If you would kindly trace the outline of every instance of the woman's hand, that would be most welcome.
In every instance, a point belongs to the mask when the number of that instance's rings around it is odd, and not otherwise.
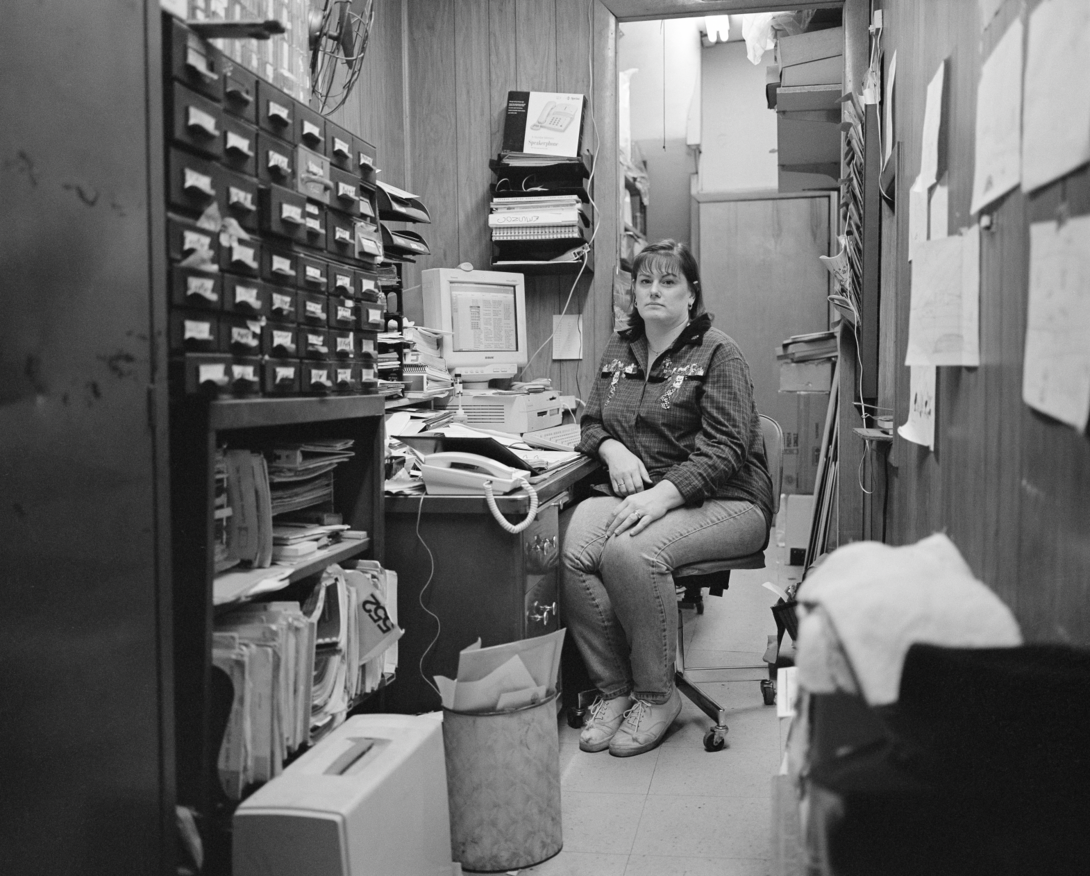
[[[674,484],[665,480],[648,490],[643,490],[627,497],[615,508],[607,525],[606,533],[608,537],[627,532],[631,537],[646,529],[653,521],[662,517],[672,509],[681,506],[684,500]]]
[[[612,490],[616,496],[629,496],[644,490],[644,484],[651,485],[651,479],[643,462],[622,443],[614,439],[603,441],[599,449],[599,457],[607,465]]]

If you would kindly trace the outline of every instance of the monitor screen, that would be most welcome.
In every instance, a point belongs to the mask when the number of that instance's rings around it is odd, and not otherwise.
[[[513,285],[508,286],[451,280],[450,291],[452,322],[452,350],[456,352],[495,351],[516,352],[518,348],[516,289]]]
[[[524,275],[517,273],[473,270],[468,268],[437,268],[421,271],[425,326],[443,334],[442,353],[447,371],[460,374],[467,385],[486,385],[490,379],[514,377],[527,362],[527,326]]]

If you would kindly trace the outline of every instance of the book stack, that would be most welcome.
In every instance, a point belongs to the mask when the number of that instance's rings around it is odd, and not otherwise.
[[[840,174],[841,111],[840,104],[843,92],[844,48],[844,27],[828,27],[780,37],[777,42],[778,78],[773,105],[777,112],[779,177],[780,192],[835,188]]]
[[[268,456],[268,473],[272,515],[274,516],[316,506],[326,506],[332,511],[333,487],[333,469],[338,465],[353,458],[353,439],[329,439],[301,443],[279,444],[270,449]]]
[[[583,95],[545,92],[509,92],[502,151],[490,164],[496,180],[492,185],[489,224],[493,248],[492,267],[533,273],[535,265],[563,270],[565,265],[580,267],[589,257],[589,245],[593,235],[589,182],[591,175],[589,160],[581,154],[582,123],[586,102]]]

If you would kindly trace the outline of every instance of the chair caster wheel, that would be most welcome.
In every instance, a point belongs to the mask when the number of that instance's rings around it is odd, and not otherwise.
[[[710,752],[721,751],[725,746],[725,738],[726,728],[712,728],[704,735],[703,742],[706,751]]]
[[[760,682],[764,705],[769,706],[774,705],[776,701],[776,690],[774,682],[770,680],[765,680]]]
[[[584,723],[584,710],[573,707],[569,707],[566,711],[566,718],[568,726],[573,729],[579,729],[583,727]]]

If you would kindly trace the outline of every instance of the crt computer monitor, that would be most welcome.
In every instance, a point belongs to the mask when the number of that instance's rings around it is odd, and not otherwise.
[[[459,374],[467,387],[484,387],[490,379],[514,377],[528,361],[524,274],[467,269],[458,267],[427,269],[421,272],[424,319],[424,326],[444,332],[442,348],[447,370]]]

